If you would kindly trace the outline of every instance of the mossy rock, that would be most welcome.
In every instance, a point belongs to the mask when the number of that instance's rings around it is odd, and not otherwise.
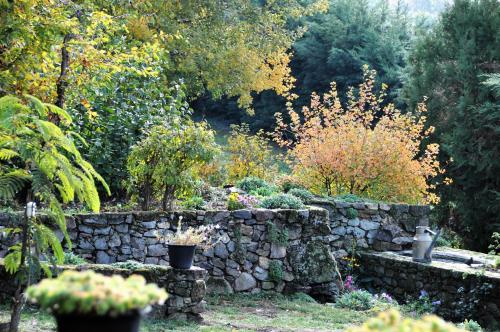
[[[214,277],[210,277],[207,279],[206,286],[207,291],[206,289],[207,294],[214,295],[223,295],[232,294],[233,290],[229,283],[223,278]]]
[[[290,263],[294,270],[298,282],[305,284],[312,284],[332,282],[336,280],[336,272],[335,268],[336,264],[335,260],[328,246],[320,240],[313,240],[304,245],[293,246],[289,248],[290,256]]]

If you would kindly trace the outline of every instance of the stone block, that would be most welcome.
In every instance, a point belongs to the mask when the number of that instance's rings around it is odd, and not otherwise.
[[[232,216],[233,218],[242,219],[251,219],[252,217],[252,213],[251,211],[246,209],[241,209],[243,210],[238,210],[232,211]]]
[[[226,247],[226,245],[220,243],[215,246],[214,251],[215,256],[225,259],[229,257],[229,253]]]
[[[256,279],[249,273],[245,272],[243,272],[239,277],[235,279],[234,284],[234,290],[237,291],[245,291],[250,290],[256,287],[257,285]]]
[[[156,244],[148,246],[147,251],[147,255],[155,257],[164,256],[168,254],[168,249],[162,244]]]
[[[107,227],[101,228],[97,228],[94,230],[94,234],[97,235],[109,235],[111,231],[111,227],[109,226]]]
[[[156,228],[156,221],[143,221],[145,222],[141,222],[141,226],[144,228],[148,229],[152,229]]]
[[[264,281],[268,279],[268,272],[267,270],[262,268],[259,266],[257,266],[254,271],[253,275],[257,280]]]
[[[286,255],[286,247],[282,246],[272,243],[271,245],[271,249],[270,258],[284,258]]]
[[[96,249],[98,249],[103,250],[108,249],[108,243],[106,238],[100,237],[101,238],[97,238],[94,243]]]

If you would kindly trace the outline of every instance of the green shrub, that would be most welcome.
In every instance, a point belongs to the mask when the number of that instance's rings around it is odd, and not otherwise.
[[[260,188],[270,188],[271,186],[264,180],[260,178],[251,176],[252,177],[246,177],[236,183],[236,187],[237,187],[243,190],[248,193],[255,191]]]
[[[65,252],[64,255],[64,265],[83,265],[88,263],[85,259],[71,252]]]
[[[256,189],[256,190],[251,191],[250,194],[254,196],[267,197],[271,196],[272,195],[276,192],[274,187],[268,186],[264,186],[266,187],[261,187]]]
[[[482,332],[483,330],[479,323],[473,320],[465,320],[464,322],[459,325],[459,327],[467,331],[476,332]]]
[[[293,188],[288,191],[288,194],[292,195],[299,198],[305,203],[309,202],[310,201],[314,198],[314,196],[309,190],[305,189],[297,188]]]
[[[362,311],[370,310],[376,305],[376,301],[373,295],[366,291],[362,290],[356,290],[351,292],[345,293],[338,299],[335,305],[341,308],[346,308],[351,310]]]
[[[204,207],[206,203],[201,196],[194,196],[185,200],[181,203],[182,207],[189,210],[202,210]]]
[[[421,290],[418,298],[408,301],[407,304],[402,308],[406,311],[419,316],[435,312],[437,308],[441,303],[439,300],[433,301],[429,295],[425,290]]]
[[[349,219],[354,219],[358,217],[358,211],[355,209],[351,207],[349,207],[346,211],[346,217]]]
[[[277,261],[271,261],[269,264],[269,275],[268,273],[269,280],[278,283],[282,281],[284,276],[284,272],[283,271],[281,262]]]
[[[288,194],[277,194],[264,198],[261,203],[261,207],[269,209],[300,209],[304,208],[304,204],[298,197]]]
[[[438,238],[436,242],[436,246],[442,246],[454,248],[461,248],[462,246],[462,240],[458,235],[458,234],[446,228],[443,228],[441,234]]]

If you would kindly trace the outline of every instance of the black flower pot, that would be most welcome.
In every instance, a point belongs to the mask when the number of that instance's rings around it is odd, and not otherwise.
[[[124,332],[138,332],[141,317],[139,313],[132,313],[130,314],[120,315],[115,317],[109,316],[87,315],[75,314],[55,315],[57,326],[57,332],[111,332],[115,331]]]
[[[169,258],[169,262],[171,267],[179,269],[190,269],[193,263],[193,259],[195,251],[196,245],[175,245],[169,244],[168,246]]]

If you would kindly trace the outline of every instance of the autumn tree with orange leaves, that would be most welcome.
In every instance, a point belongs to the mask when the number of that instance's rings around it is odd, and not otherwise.
[[[432,192],[435,186],[429,181],[442,171],[437,156],[439,148],[437,144],[423,144],[424,139],[433,131],[433,127],[426,127],[426,106],[424,102],[420,103],[414,113],[402,114],[392,103],[382,107],[387,86],[382,84],[379,93],[374,92],[376,72],[364,66],[364,79],[357,89],[350,88],[347,95],[347,104],[343,106],[338,95],[335,83],[332,82],[330,91],[321,97],[313,92],[310,106],[302,108],[302,114],[292,109],[291,102],[287,104],[291,123],[285,123],[282,113],[276,113],[277,126],[273,136],[278,144],[287,148],[294,175],[305,187],[318,194],[337,195],[349,193],[373,199],[395,202],[420,203],[435,203],[439,198]]]

